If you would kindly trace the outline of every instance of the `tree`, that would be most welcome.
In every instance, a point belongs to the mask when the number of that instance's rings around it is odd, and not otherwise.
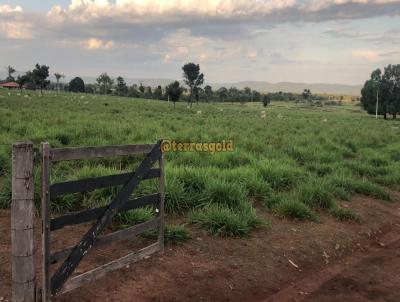
[[[306,100],[311,100],[312,94],[310,90],[311,89],[304,89],[303,93],[302,94],[303,99]],[[282,94],[281,91],[280,94]]]
[[[19,86],[19,87],[22,91],[23,86],[31,81],[31,74],[32,73],[28,72],[24,75],[20,76],[20,75],[18,76],[16,81]]]
[[[268,95],[266,94],[265,93],[262,97],[262,102],[264,107],[267,107],[270,103],[270,99]]]
[[[41,92],[42,95],[43,93],[43,89],[45,89],[50,83],[50,81],[46,79],[49,77],[49,66],[36,64],[34,69],[32,71],[32,81],[35,86],[40,88]]]
[[[158,100],[161,100],[163,95],[162,87],[159,85],[154,91],[153,93],[153,97]]]
[[[206,97],[206,101],[208,102],[212,99],[213,95],[213,91],[211,86],[210,85],[206,85],[204,88],[204,93]]]
[[[200,72],[200,66],[193,63],[187,63],[182,67],[184,80],[185,84],[190,87],[190,95],[189,99],[190,107],[192,107],[192,102],[194,90],[201,86],[203,84],[204,80],[204,74]]]
[[[122,96],[126,96],[128,92],[128,88],[123,77],[119,76],[116,80],[117,80],[117,85],[116,89],[117,95]]]
[[[139,90],[143,95],[145,91],[145,88],[141,82],[139,86]]]
[[[138,92],[138,88],[137,84],[133,84],[132,86],[128,88],[128,96],[131,97],[139,98],[141,95],[139,91]]]
[[[383,88],[382,94],[384,98],[386,94],[386,100],[384,101],[384,105],[386,102],[386,108],[387,112],[393,116],[393,119],[396,119],[397,114],[400,112],[400,97],[399,93],[400,87],[400,64],[398,65],[389,65],[384,69],[384,73],[382,77],[382,90]]]
[[[201,95],[204,94],[204,90],[203,89],[199,87],[195,87],[193,91],[196,101],[196,103],[198,103]]]
[[[176,81],[166,86],[166,92],[169,98],[174,104],[174,108],[175,108],[175,104],[180,98],[183,92],[183,88],[181,86],[180,88],[180,83],[177,81]]]
[[[13,74],[16,72],[15,68],[9,65],[10,66],[5,67],[6,70],[8,75],[6,79],[7,82],[13,82],[15,81],[15,77],[14,79]]]
[[[232,103],[235,101],[236,101],[240,100],[241,96],[241,94],[239,90],[235,87],[230,87],[228,91],[227,90],[227,95],[226,97],[230,99]]]
[[[99,87],[101,95],[102,94],[109,94],[111,91],[112,86],[114,82],[107,73],[102,73],[96,80],[97,83]]]
[[[151,86],[147,86],[149,87],[145,88],[145,98],[150,99],[154,98],[153,97],[153,94]]]
[[[387,118],[387,114],[392,114],[394,119],[400,111],[400,64],[398,65],[389,65],[385,68],[383,74],[380,69],[374,70],[371,74],[370,79],[366,81],[361,91],[361,102],[364,109],[370,114],[376,114],[383,115],[385,120]]]
[[[252,100],[253,102],[257,102],[261,101],[261,93],[255,90],[253,90],[252,93]]]
[[[60,91],[60,87],[59,85],[60,79],[65,77],[64,75],[57,72],[58,73],[54,73],[54,75],[56,79],[56,86],[58,91]]]
[[[225,100],[226,100],[228,96],[228,92],[227,88],[223,87],[222,87],[217,90],[217,94],[221,102],[225,102]]]
[[[70,81],[69,86],[69,91],[74,92],[81,92],[81,93],[85,92],[85,85],[83,80],[79,77],[76,77]]]

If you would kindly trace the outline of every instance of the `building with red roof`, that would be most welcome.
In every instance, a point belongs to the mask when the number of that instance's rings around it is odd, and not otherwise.
[[[4,83],[0,83],[0,87],[9,88],[20,88],[19,84],[15,82],[6,82]]]

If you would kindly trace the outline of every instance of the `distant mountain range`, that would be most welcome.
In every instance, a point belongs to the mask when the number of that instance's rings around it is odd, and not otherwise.
[[[242,89],[246,87],[262,92],[280,92],[278,91],[287,92],[300,93],[305,89],[310,89],[312,93],[344,95],[352,95],[356,96],[360,95],[362,85],[356,85],[335,84],[325,83],[305,83],[285,82],[273,83],[261,81],[240,81],[242,82],[212,83],[207,83],[215,89],[222,87],[235,87],[239,89]],[[174,81],[174,79],[158,78],[149,78],[145,79],[135,78],[125,78],[128,85],[137,84],[141,83],[146,86],[156,87],[157,85],[165,86]],[[97,77],[81,76],[85,83],[95,83]],[[0,71],[0,79],[4,79],[6,75],[5,71]],[[67,76],[63,81],[67,82],[73,77]],[[53,81],[56,81],[53,76],[49,78]]]

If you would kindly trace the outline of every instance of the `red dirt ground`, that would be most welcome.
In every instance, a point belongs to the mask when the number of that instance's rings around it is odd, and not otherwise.
[[[393,193],[395,202],[389,203],[362,196],[355,197],[353,201],[341,204],[357,211],[363,218],[363,224],[337,222],[332,218],[321,214],[321,223],[288,221],[277,218],[260,209],[260,214],[271,220],[272,228],[253,231],[251,238],[235,239],[223,239],[210,237],[201,231],[189,227],[193,240],[179,246],[168,246],[164,255],[156,255],[118,271],[113,272],[93,283],[54,299],[56,301],[310,301],[400,301],[400,194]],[[1,211],[0,219],[0,301],[9,301],[11,284],[10,265],[10,224],[9,211]],[[78,268],[78,273],[123,255],[144,244],[144,240],[140,239],[133,242],[127,242],[109,248],[91,252]],[[88,226],[66,228],[52,235],[54,250],[75,243]],[[40,244],[38,232],[37,236],[38,248]]]

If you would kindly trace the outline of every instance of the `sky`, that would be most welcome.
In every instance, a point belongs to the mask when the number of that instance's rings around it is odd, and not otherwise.
[[[199,63],[208,83],[246,81],[363,84],[373,69],[382,68],[387,65],[400,63],[400,0],[183,0],[0,0],[0,66],[12,65],[19,71],[29,70],[37,63],[49,65],[52,73],[59,72],[69,76],[96,76],[103,72],[128,78],[163,78],[182,79],[182,64],[189,62]]]

